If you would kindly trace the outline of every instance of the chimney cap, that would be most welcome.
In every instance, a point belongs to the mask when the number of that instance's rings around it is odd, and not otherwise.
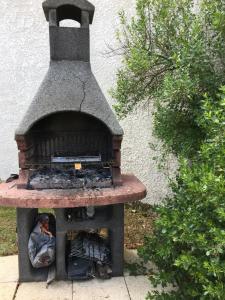
[[[72,6],[76,9],[80,10],[80,12],[85,11],[87,11],[89,14],[89,23],[92,24],[95,8],[89,1],[85,0],[47,0],[42,3],[42,6],[45,14],[46,20],[49,21],[49,11],[52,9],[56,9],[56,10],[60,9],[60,7]],[[74,19],[78,22],[77,17],[75,14],[73,17],[72,13],[73,15],[72,11],[71,13],[63,15],[60,16],[60,21],[64,19]]]

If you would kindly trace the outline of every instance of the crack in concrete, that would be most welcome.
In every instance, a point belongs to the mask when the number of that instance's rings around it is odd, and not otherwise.
[[[18,281],[13,295],[12,300],[15,300],[16,298],[16,297],[20,284]]]
[[[82,82],[83,90],[83,95],[84,93],[83,98],[80,104],[80,111],[81,113],[81,109],[86,97],[86,82],[82,81],[80,82]]]
[[[124,281],[127,291],[129,299],[130,300],[132,300],[130,292],[127,284],[125,276],[123,276]]]
[[[80,108],[79,110],[81,113],[81,109],[86,97],[86,85],[87,81],[83,81],[79,76],[75,76],[75,78],[79,80],[81,82],[83,90],[83,97],[80,104]]]

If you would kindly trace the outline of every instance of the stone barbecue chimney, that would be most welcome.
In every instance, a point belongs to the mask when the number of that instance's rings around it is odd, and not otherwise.
[[[66,156],[69,152],[71,156],[99,154],[102,158],[102,163],[111,162],[112,175],[114,184],[121,184],[120,167],[120,150],[123,131],[100,88],[91,70],[90,61],[90,41],[89,26],[92,22],[94,13],[94,6],[85,0],[48,0],[43,3],[44,12],[49,25],[50,49],[50,64],[49,69],[40,87],[22,121],[16,131],[15,138],[17,142],[19,151],[19,164],[21,171],[21,177],[27,177],[26,172],[30,169],[34,169],[46,165],[51,165],[52,156]],[[60,27],[60,20],[71,19],[80,23],[80,27]]]
[[[52,60],[67,60],[82,61],[89,62],[90,58],[89,25],[92,23],[95,7],[87,1],[79,0],[59,0],[61,1],[48,0],[43,3],[43,8],[45,13],[46,19],[49,23],[50,43],[50,54]],[[59,26],[59,22],[66,19],[71,19],[80,23],[80,28],[68,28]]]

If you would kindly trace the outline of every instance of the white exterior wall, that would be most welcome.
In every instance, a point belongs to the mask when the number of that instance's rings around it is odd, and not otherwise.
[[[0,178],[4,179],[11,173],[18,172],[18,167],[17,148],[14,139],[14,132],[33,97],[37,90],[48,68],[49,58],[48,24],[45,19],[41,4],[43,0],[0,0],[1,14],[0,47],[0,68],[1,72],[0,83]],[[125,132],[122,150],[122,162],[123,170],[127,172],[132,172],[138,176],[146,185],[148,190],[148,196],[146,200],[151,203],[158,202],[167,194],[166,179],[157,169],[156,164],[151,158],[156,155],[149,149],[149,143],[153,141],[151,117],[150,113],[146,110],[142,109],[142,111],[134,114],[121,122]],[[118,56],[110,58],[104,57],[102,53],[107,49],[107,43],[113,44],[115,40],[115,29],[119,25],[118,14],[118,10],[125,9],[130,15],[134,10],[135,0],[116,0],[112,1],[108,0],[91,0],[96,8],[93,25],[91,27],[91,61],[93,71],[102,89],[111,105],[113,102],[108,93],[109,88],[111,88],[115,82],[116,71],[120,63],[120,59]]]

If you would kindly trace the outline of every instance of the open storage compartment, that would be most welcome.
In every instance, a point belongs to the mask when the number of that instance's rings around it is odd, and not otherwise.
[[[66,259],[68,279],[71,280],[83,280],[95,278],[107,279],[111,278],[112,274],[112,270],[111,253],[110,245],[109,232],[107,228],[100,228],[95,230],[91,229],[84,231],[73,231],[67,232],[67,240]]]
[[[97,232],[102,229],[107,230],[107,236],[106,241],[110,254],[110,263],[112,272],[111,276],[119,276],[123,275],[123,259],[124,251],[123,247],[124,243],[124,204],[118,204],[116,205],[111,205],[96,207],[94,217],[72,220],[68,221],[67,214],[68,216],[68,209],[55,209],[56,219],[56,251],[57,255],[56,262],[56,274],[58,280],[64,280],[68,279],[68,259],[70,251],[71,239],[74,240],[78,232]],[[75,232],[75,235],[71,234]]]

